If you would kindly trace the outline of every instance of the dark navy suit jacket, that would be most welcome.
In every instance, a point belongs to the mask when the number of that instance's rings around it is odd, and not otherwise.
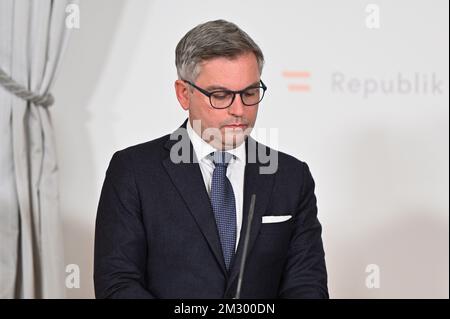
[[[318,220],[314,183],[307,164],[278,151],[278,168],[274,174],[260,174],[261,160],[249,162],[249,142],[268,148],[249,137],[246,141],[247,159],[244,181],[244,200],[242,229],[236,254],[229,271],[226,270],[213,212],[198,163],[174,163],[169,156],[171,148],[177,141],[167,136],[114,153],[108,169],[101,194],[96,221],[94,276],[96,298],[231,298],[235,295],[244,240],[251,195],[256,193],[256,202],[249,242],[248,256],[243,281],[241,298],[328,298],[327,277],[321,234],[321,226]],[[288,221],[277,223],[261,223],[264,215],[293,215]],[[185,122],[178,130],[187,127]]]

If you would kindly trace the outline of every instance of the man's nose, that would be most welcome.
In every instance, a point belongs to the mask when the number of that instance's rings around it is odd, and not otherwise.
[[[246,107],[243,103],[240,95],[238,94],[236,94],[236,96],[232,104],[229,106],[228,111],[230,115],[238,116],[242,116],[244,112],[244,108]]]

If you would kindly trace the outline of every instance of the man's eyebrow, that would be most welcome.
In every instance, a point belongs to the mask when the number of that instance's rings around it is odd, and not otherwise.
[[[228,88],[218,85],[213,85],[206,87],[205,90],[209,91],[220,90],[233,91]],[[251,84],[244,89],[244,90],[251,87],[259,86],[260,84],[260,80],[258,80],[258,81]]]

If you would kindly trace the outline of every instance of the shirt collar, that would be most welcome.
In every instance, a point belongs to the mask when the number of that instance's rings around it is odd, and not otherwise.
[[[213,152],[218,150],[212,146],[200,137],[197,133],[192,127],[188,118],[186,127],[188,135],[191,141],[196,155],[200,161]],[[227,152],[233,155],[240,163],[245,163],[246,159],[245,141],[237,147],[233,149],[227,150]]]

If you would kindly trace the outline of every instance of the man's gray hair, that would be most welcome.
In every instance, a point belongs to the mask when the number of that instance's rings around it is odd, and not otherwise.
[[[260,73],[261,75],[264,63],[264,57],[262,52],[258,45],[253,41],[249,35],[233,23],[223,20],[217,20],[204,23],[197,26],[192,29],[181,39],[176,48],[176,62],[177,72],[179,79],[194,81],[199,74],[201,63],[210,59],[218,57],[226,57],[232,59],[249,52],[253,52],[256,57]]]

